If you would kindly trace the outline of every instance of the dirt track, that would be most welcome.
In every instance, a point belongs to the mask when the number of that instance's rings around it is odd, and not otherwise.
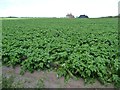
[[[46,71],[35,71],[35,72],[31,74],[32,73],[27,72],[23,75],[18,74],[20,73],[20,67],[16,67],[14,70],[12,67],[8,67],[4,66],[2,68],[2,72],[3,76],[10,77],[10,76],[14,76],[14,81],[13,85],[20,88],[20,87],[29,88],[44,88],[42,87],[47,88],[114,88],[114,86],[113,85],[109,85],[107,86],[101,85],[97,80],[94,84],[90,85],[84,85],[84,80],[82,79],[76,80],[70,79],[67,84],[66,82],[65,84],[64,79],[63,77],[59,78],[57,78],[57,74],[55,72],[51,71],[50,72]]]

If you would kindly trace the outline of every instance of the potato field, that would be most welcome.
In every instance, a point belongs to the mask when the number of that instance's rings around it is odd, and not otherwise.
[[[118,49],[118,22],[117,18],[106,18],[86,19],[82,19],[74,18],[76,19],[60,18],[25,18],[23,19],[3,19],[2,22],[2,61],[3,65],[12,66],[14,67],[18,65],[21,66],[21,74],[24,74],[25,71],[30,71],[31,73],[35,71],[36,70],[55,70],[58,74],[59,77],[64,76],[67,81],[70,78],[82,78],[87,82],[92,83],[95,79],[99,80],[102,84],[112,83],[116,86],[120,86],[120,61],[118,58],[119,54]]]

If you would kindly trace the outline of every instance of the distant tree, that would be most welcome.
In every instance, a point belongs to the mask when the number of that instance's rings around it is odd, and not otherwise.
[[[6,17],[9,18],[17,18],[19,17],[11,16]]]
[[[113,16],[108,16],[108,18],[113,18]]]
[[[116,16],[111,16],[99,17],[102,18],[119,18],[120,16],[118,15]]]

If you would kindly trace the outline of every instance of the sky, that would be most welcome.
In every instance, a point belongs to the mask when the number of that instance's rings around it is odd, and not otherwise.
[[[71,13],[76,17],[84,14],[87,15],[92,18],[96,17],[113,16],[118,15],[118,3],[120,0],[0,0],[0,17],[14,16],[19,17],[64,17],[67,15],[65,14]]]

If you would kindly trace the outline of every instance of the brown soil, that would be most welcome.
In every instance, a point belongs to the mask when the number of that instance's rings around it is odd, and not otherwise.
[[[84,84],[84,80],[80,78],[79,80],[70,79],[66,84],[64,81],[64,77],[58,78],[57,77],[57,73],[53,71],[36,71],[33,73],[27,72],[23,75],[20,75],[20,67],[17,67],[13,69],[14,68],[10,67],[2,66],[2,70],[3,76],[5,76],[10,77],[8,76],[13,75],[15,76],[14,81],[14,83],[19,82],[21,84],[22,82],[22,86],[20,86],[18,87],[31,88],[43,87],[48,88],[114,88],[114,86],[110,84],[111,85],[106,86],[102,85],[96,80],[97,81],[93,84],[86,85]],[[38,84],[39,80],[43,81],[42,83],[41,81],[39,86]],[[42,87],[41,85],[40,87],[41,83],[43,84]]]

